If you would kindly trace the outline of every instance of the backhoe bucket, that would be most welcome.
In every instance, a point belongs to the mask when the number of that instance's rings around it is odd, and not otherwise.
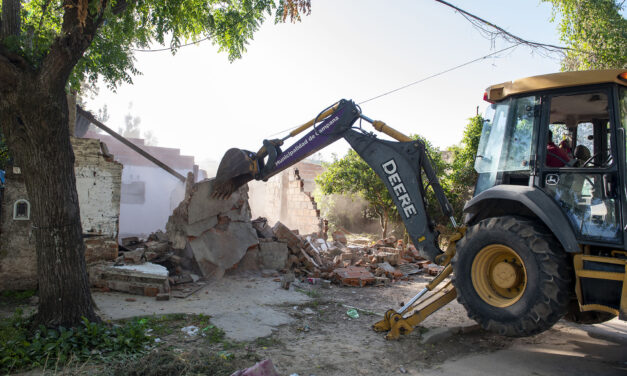
[[[254,179],[255,162],[251,157],[252,153],[236,148],[231,148],[224,155],[219,165],[216,175],[212,197],[222,199],[226,199],[241,186]]]

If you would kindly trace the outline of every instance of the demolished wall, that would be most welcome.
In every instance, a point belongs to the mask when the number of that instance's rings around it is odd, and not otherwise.
[[[260,216],[265,217],[272,223],[279,221],[303,234],[318,233],[323,230],[319,210],[313,196],[315,188],[315,177],[325,170],[318,164],[307,161],[303,161],[272,177],[266,182],[260,182],[254,181],[249,183],[252,213],[254,217]]]
[[[163,230],[170,214],[179,204],[184,197],[184,183],[169,173],[108,134],[97,133],[89,131],[86,136],[92,138],[96,138],[107,145],[109,152],[114,155],[115,160],[123,164],[122,187],[120,209],[120,238],[136,236],[145,239],[149,234],[158,230]],[[135,138],[126,139],[149,153],[182,175],[187,176],[188,172],[195,171],[194,157],[181,154],[180,149],[146,145],[143,139]]]
[[[219,278],[223,276],[225,271],[231,268],[241,260],[249,249],[258,247],[257,235],[251,223],[251,214],[248,202],[248,187],[245,185],[232,194],[230,198],[226,200],[211,199],[210,195],[213,191],[214,179],[208,179],[193,185],[189,194],[172,213],[166,226],[167,235],[175,249],[185,249],[194,258],[203,277],[208,278]]]
[[[118,251],[117,242],[122,165],[112,160],[112,157],[103,151],[99,140],[71,138],[75,156],[75,168],[76,182],[83,233],[87,235],[85,242],[86,247],[85,256],[87,262],[116,259]],[[16,167],[9,169],[1,202],[0,229],[0,290],[19,290],[36,288],[37,284],[36,256],[34,236],[32,229],[32,217],[14,219],[14,205],[19,200],[29,201],[20,169]]]

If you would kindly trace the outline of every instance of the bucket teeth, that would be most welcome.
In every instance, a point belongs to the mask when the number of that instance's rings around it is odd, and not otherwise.
[[[249,155],[253,154],[236,148],[232,148],[226,152],[219,165],[216,175],[213,191],[211,197],[217,199],[227,199],[240,187],[252,180],[255,162]]]

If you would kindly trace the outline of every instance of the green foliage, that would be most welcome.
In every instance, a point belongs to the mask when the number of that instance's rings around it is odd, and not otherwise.
[[[7,290],[0,293],[0,303],[17,304],[22,303],[36,294],[37,290],[33,289],[27,290]]]
[[[151,0],[128,1],[110,0],[103,11],[104,21],[84,55],[75,67],[69,83],[72,90],[79,91],[82,81],[96,82],[99,74],[112,89],[120,82],[132,83],[132,76],[140,73],[134,66],[134,52],[139,49],[148,49],[153,41],[169,46],[173,55],[184,43],[208,39],[217,46],[219,52],[227,52],[230,61],[240,58],[245,51],[248,42],[268,16],[275,15],[275,22],[282,22],[289,16],[292,21],[300,19],[299,12],[309,12],[308,1],[280,0],[278,9],[274,0]],[[63,0],[34,0],[22,2],[21,21],[21,35],[7,38],[1,42],[12,51],[24,56],[36,69],[50,50],[56,38],[61,36],[63,18],[66,8]],[[101,11],[102,2],[98,0],[79,0],[76,5],[80,8],[83,2],[87,3],[89,15],[95,15]]]
[[[131,320],[122,325],[112,325],[101,323],[94,323],[84,319],[81,326],[70,328],[61,327],[52,329],[41,326],[33,330],[29,329],[31,324],[30,319],[22,317],[22,312],[18,309],[12,318],[0,321],[0,372],[7,373],[22,369],[36,368],[41,367],[45,368],[56,364],[63,365],[69,362],[90,359],[98,359],[103,360],[124,355],[135,355],[144,352],[152,339],[145,334],[147,327],[146,323],[139,320]]]
[[[542,0],[553,4],[554,20],[558,14],[560,19],[560,38],[570,49],[562,63],[562,70],[580,70],[622,68],[627,68],[627,20],[619,13],[623,8],[624,1],[608,0]]]
[[[396,208],[384,184],[375,173],[359,155],[352,149],[348,151],[347,155],[340,159],[334,156],[334,161],[326,166],[327,170],[321,174],[316,178],[316,182],[324,194],[331,194],[338,193],[343,194],[358,195],[365,199],[370,205],[373,213],[379,218],[384,234],[387,228],[387,220],[394,219],[397,215]]]
[[[419,135],[409,135],[413,139],[420,139],[424,144],[432,166],[438,178],[446,196],[450,197],[449,190],[450,188],[448,182],[445,178],[446,173],[450,167],[443,157],[439,149],[434,146],[427,140],[423,137]],[[427,189],[425,194],[427,202],[427,212],[431,219],[437,223],[445,223],[449,220],[443,214],[435,195],[432,189]],[[428,181],[426,175],[422,172],[422,182],[426,185]],[[401,220],[399,216],[397,220]]]
[[[448,149],[453,153],[452,158],[451,171],[444,179],[448,188],[448,198],[452,206],[457,219],[461,222],[462,210],[465,203],[472,195],[473,189],[478,175],[474,168],[474,164],[478,146],[482,131],[483,119],[482,115],[478,115],[469,118],[469,122],[466,126],[463,137],[459,145],[454,146]]]

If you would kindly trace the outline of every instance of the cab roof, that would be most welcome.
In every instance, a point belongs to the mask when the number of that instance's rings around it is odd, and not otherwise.
[[[627,69],[612,69],[609,70],[574,71],[549,74],[529,77],[507,82],[490,86],[486,89],[487,99],[490,101],[499,101],[512,95],[537,91],[604,83],[616,83],[627,87]]]

